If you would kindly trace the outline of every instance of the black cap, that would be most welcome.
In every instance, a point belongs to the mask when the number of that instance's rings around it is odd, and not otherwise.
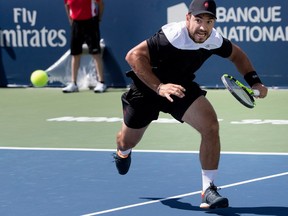
[[[201,14],[205,14],[203,13],[211,14],[214,18],[218,18],[216,16],[216,4],[214,0],[193,0],[190,5],[189,8],[189,13],[190,13],[195,16]]]

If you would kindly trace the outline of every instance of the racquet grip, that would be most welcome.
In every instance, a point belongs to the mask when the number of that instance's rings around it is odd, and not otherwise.
[[[253,96],[257,97],[260,96],[260,91],[256,89],[253,89]]]

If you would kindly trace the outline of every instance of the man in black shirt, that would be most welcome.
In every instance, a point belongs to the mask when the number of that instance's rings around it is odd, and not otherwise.
[[[134,80],[130,90],[122,95],[124,121],[121,129],[117,136],[117,152],[114,157],[118,171],[121,175],[125,175],[129,169],[131,161],[131,149],[138,144],[148,126],[152,121],[157,119],[160,111],[170,114],[181,123],[185,122],[197,130],[201,134],[200,153],[200,161],[202,169],[202,199],[201,208],[220,208],[229,207],[228,199],[223,197],[217,192],[217,187],[213,184],[218,168],[220,152],[219,126],[215,110],[205,96],[207,92],[200,88],[198,84],[194,82],[195,73],[210,56],[217,55],[230,60],[244,77],[250,86],[260,92],[260,98],[264,98],[267,94],[267,89],[262,83],[246,54],[236,45],[221,36],[214,28],[216,17],[216,4],[214,0],[192,0],[185,21],[177,23],[171,23],[164,26],[152,37],[142,42],[128,52],[126,59],[132,69],[127,75]]]

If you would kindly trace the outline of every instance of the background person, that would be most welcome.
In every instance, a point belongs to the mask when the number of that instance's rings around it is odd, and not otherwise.
[[[100,39],[100,34],[99,23],[102,17],[104,9],[104,4],[103,0],[64,0],[66,12],[71,26],[71,44],[70,46],[72,59],[71,60],[71,83],[61,90],[65,93],[70,93],[79,91],[77,84],[77,79],[78,71],[80,66],[80,62],[82,51],[82,46],[85,42],[88,46],[89,52],[92,56],[95,63],[97,80],[98,80],[96,87],[94,88],[94,92],[102,92],[106,91],[106,86],[104,82],[103,63],[101,54]]]

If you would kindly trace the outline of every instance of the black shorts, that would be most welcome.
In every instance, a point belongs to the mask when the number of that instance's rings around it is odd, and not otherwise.
[[[186,111],[193,102],[199,97],[203,95],[206,96],[206,91],[202,90],[197,83],[191,81],[190,86],[184,86],[186,90],[185,93],[185,97],[181,98],[175,97],[177,96],[172,97],[174,102],[167,101],[168,99],[158,95],[147,87],[137,86],[133,83],[130,89],[122,95],[122,100],[124,120],[125,123],[128,127],[136,129],[142,128],[150,124],[153,120],[157,120],[160,112],[168,113],[172,115],[175,119],[182,123],[183,123],[182,118]]]
[[[92,54],[97,54],[101,53],[100,42],[100,34],[98,17],[95,17],[88,20],[74,20],[72,24],[71,31],[71,42],[70,46],[71,50],[71,55],[78,55],[82,53],[82,46],[85,42],[86,43],[89,49],[89,53]]]

